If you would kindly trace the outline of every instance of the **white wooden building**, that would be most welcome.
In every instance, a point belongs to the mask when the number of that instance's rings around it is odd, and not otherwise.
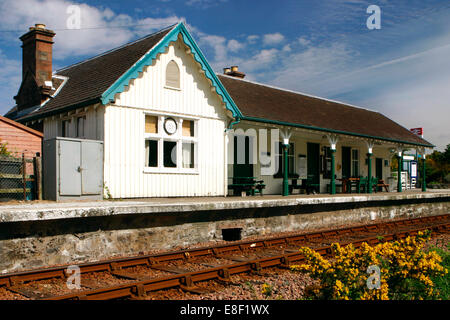
[[[5,115],[42,131],[46,140],[61,136],[104,141],[104,194],[115,198],[215,196],[225,196],[229,194],[228,186],[235,175],[236,166],[230,162],[230,155],[234,152],[229,129],[279,129],[282,134],[289,132],[290,140],[286,142],[286,136],[280,137],[271,156],[283,159],[278,146],[280,142],[292,144],[288,156],[290,179],[303,172],[302,164],[313,158],[310,145],[315,144],[314,157],[318,157],[316,165],[320,167],[320,156],[327,158],[327,149],[334,143],[333,156],[337,159],[335,168],[336,178],[352,175],[368,175],[365,159],[368,152],[382,161],[381,176],[387,178],[390,174],[390,162],[392,150],[399,151],[409,148],[428,148],[434,146],[387,118],[371,111],[319,98],[246,81],[237,69],[226,70],[226,75],[216,75],[182,22],[156,33],[53,73],[51,79],[44,79],[38,85],[41,102],[36,104],[20,102]],[[245,168],[247,175],[264,179],[266,195],[282,193],[283,165],[277,174],[261,175],[261,164],[257,162]],[[30,31],[42,35],[36,40],[50,43],[54,33],[42,26],[37,26]],[[326,192],[330,179],[328,170],[317,171],[321,192]],[[323,112],[329,112],[332,119],[336,113],[345,117],[328,122],[318,118],[323,117]],[[245,153],[254,153],[252,147],[247,147]],[[311,119],[302,119],[304,114],[310,114]],[[368,120],[367,129],[360,124]],[[327,159],[322,162],[327,166]]]

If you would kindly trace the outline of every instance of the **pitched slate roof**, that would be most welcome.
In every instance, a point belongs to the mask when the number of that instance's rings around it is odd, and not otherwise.
[[[243,115],[244,120],[260,121],[278,124],[284,124],[325,131],[350,134],[365,137],[377,138],[390,141],[411,143],[432,147],[433,145],[380,113],[324,99],[252,82],[224,75],[218,75],[220,80]]]
[[[55,75],[68,78],[67,82],[64,84],[59,93],[42,107],[24,116],[18,118],[17,120],[23,121],[33,117],[59,111],[65,108],[76,105],[81,105],[99,100],[103,93],[123,74],[129,69],[161,40],[175,25],[123,46],[112,50],[98,56],[73,65],[55,72]]]
[[[195,53],[195,58],[197,62],[201,63],[207,77],[211,79],[215,85],[217,93],[222,96],[228,108],[234,115],[246,120],[270,122],[276,124],[281,124],[304,127],[317,130],[348,134],[391,141],[408,143],[432,147],[432,144],[379,113],[341,103],[277,88],[223,75],[215,75],[185,28],[183,24],[174,25],[138,40],[117,48],[95,57],[54,72],[57,79],[53,83],[55,90],[55,95],[41,107],[37,107],[25,115],[13,108],[7,113],[8,117],[22,122],[66,111],[71,108],[87,105],[102,101],[103,95],[122,77],[133,70],[133,66],[140,64],[142,58],[169,34],[177,35],[170,31],[177,27],[184,35],[184,40]]]

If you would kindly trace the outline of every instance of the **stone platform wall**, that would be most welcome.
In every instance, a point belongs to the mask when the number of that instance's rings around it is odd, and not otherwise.
[[[0,221],[0,269],[1,273],[65,264],[72,264],[102,260],[117,256],[128,256],[155,250],[194,245],[200,242],[222,240],[222,228],[242,227],[242,238],[279,232],[307,230],[313,230],[317,228],[326,228],[341,227],[351,223],[363,223],[402,218],[412,218],[450,213],[450,196],[443,197],[370,201],[327,203],[316,203],[269,207],[262,206],[231,209],[216,209],[199,211],[136,213],[109,215],[98,215],[40,220],[16,221],[12,219]]]

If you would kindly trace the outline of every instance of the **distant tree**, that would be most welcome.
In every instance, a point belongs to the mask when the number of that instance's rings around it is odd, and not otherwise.
[[[445,182],[445,177],[449,175],[450,169],[450,144],[448,144],[444,152],[440,152],[436,150],[431,154],[427,157],[426,164],[427,168],[426,169],[426,177],[427,183],[434,182],[441,183]]]

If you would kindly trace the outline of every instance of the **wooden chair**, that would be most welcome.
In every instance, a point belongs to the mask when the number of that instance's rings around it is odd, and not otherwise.
[[[366,177],[360,177],[360,178],[357,185],[357,189],[358,193],[361,193],[361,189],[363,189],[364,192],[367,192],[368,180],[368,178]]]
[[[389,184],[387,184],[383,181],[385,180],[380,179],[380,181],[379,179],[376,186],[379,187],[384,188],[386,192],[389,192]]]

